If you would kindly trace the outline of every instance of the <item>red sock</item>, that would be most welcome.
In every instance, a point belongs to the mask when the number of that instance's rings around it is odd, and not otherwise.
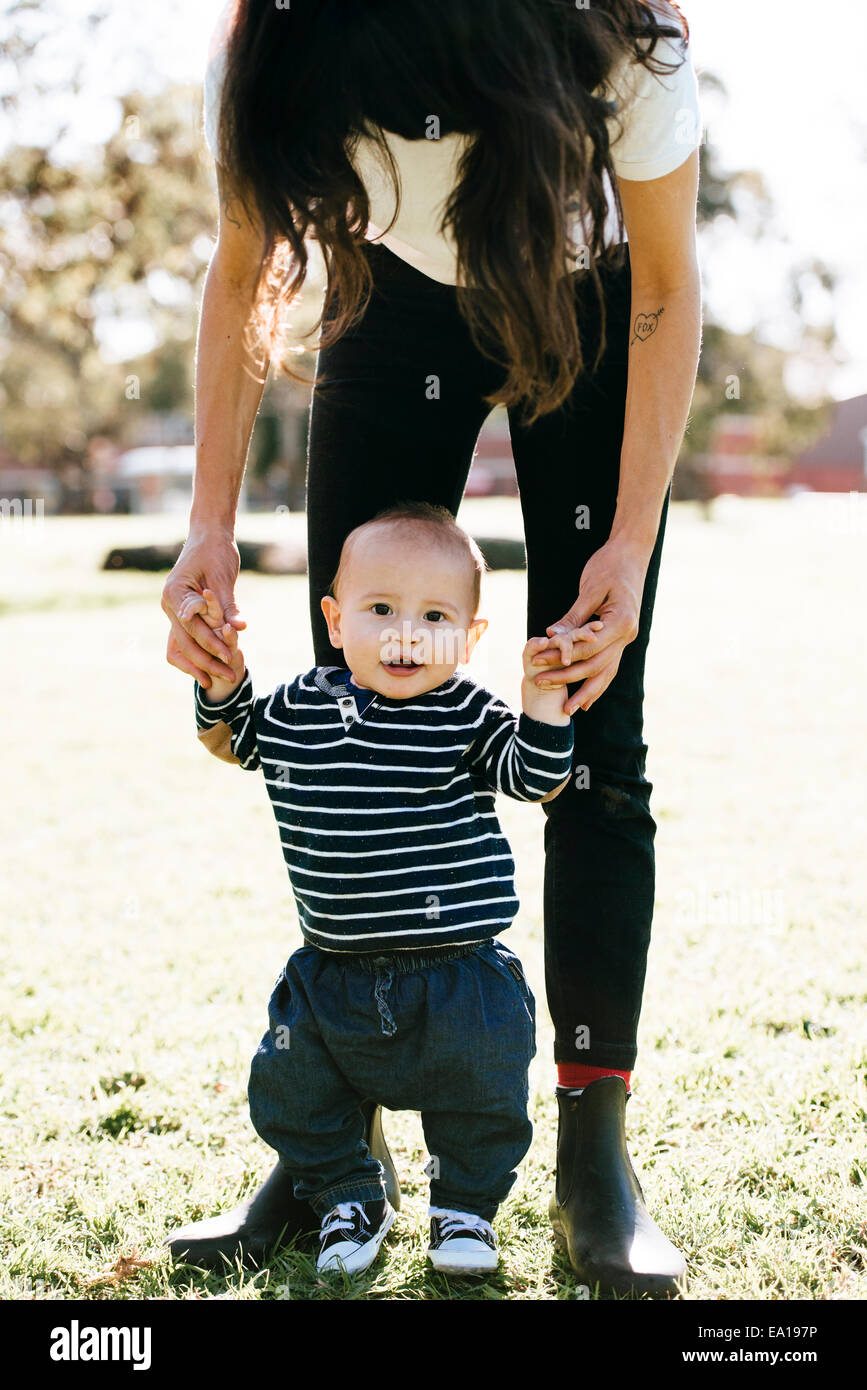
[[[557,1064],[557,1079],[560,1086],[574,1089],[583,1088],[602,1077],[612,1075],[621,1077],[624,1081],[628,1092],[630,1092],[631,1071],[616,1070],[610,1067],[571,1063]]]

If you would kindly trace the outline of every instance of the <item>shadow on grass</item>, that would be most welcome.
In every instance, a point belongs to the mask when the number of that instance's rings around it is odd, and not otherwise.
[[[181,1298],[240,1299],[255,1291],[256,1299],[299,1301],[421,1300],[430,1301],[503,1301],[515,1298],[515,1288],[508,1272],[502,1268],[495,1276],[468,1276],[457,1278],[436,1274],[415,1251],[409,1256],[407,1268],[399,1271],[376,1260],[369,1270],[353,1276],[342,1271],[323,1275],[316,1270],[315,1236],[300,1236],[285,1245],[260,1268],[242,1267],[239,1258],[232,1266],[227,1259],[225,1272],[209,1270],[177,1260],[167,1284]],[[549,1266],[542,1273],[550,1278],[556,1301],[673,1301],[634,1293],[609,1293],[579,1281],[569,1263],[568,1256],[551,1246]]]

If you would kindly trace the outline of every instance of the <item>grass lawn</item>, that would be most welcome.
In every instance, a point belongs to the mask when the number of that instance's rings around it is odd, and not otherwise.
[[[498,1223],[503,1259],[497,1279],[461,1283],[433,1275],[425,1264],[426,1155],[417,1114],[386,1115],[387,1132],[405,1189],[404,1206],[374,1268],[352,1284],[317,1279],[309,1251],[287,1251],[266,1271],[218,1277],[168,1263],[159,1244],[169,1227],[233,1205],[256,1186],[273,1159],[249,1124],[244,1088],[274,979],[301,938],[262,781],[211,759],[195,740],[191,682],[166,665],[160,577],[99,571],[110,546],[182,535],[182,522],[161,518],[51,519],[0,535],[0,633],[6,673],[0,691],[4,734],[2,1031],[2,1299],[574,1299],[582,1295],[547,1229],[556,1130],[550,1031],[542,983],[542,810],[500,799],[500,816],[516,852],[521,913],[506,939],[524,960],[539,1006],[539,1049],[531,1077],[535,1141]],[[652,1213],[689,1261],[691,1299],[861,1299],[867,1294],[864,908],[864,703],[867,651],[863,638],[865,518],[854,506],[721,500],[707,523],[687,503],[672,509],[647,678],[647,739],[658,831],[657,909],[629,1119],[630,1148]],[[238,599],[249,625],[244,648],[258,689],[311,665],[304,579],[242,576]],[[488,579],[489,628],[470,670],[513,702],[518,696],[525,576],[505,571]],[[467,502],[462,518],[479,532],[520,532],[515,503]],[[240,535],[260,535],[301,519],[262,518],[240,526]]]

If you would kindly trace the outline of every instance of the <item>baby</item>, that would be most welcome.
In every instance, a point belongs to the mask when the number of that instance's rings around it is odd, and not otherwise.
[[[517,957],[498,939],[515,917],[514,862],[494,810],[497,790],[526,802],[552,799],[570,776],[573,739],[563,687],[543,690],[533,685],[533,656],[553,641],[534,637],[523,649],[522,715],[461,673],[487,623],[478,613],[484,561],[476,545],[444,509],[413,502],[383,512],[348,535],[330,592],[321,599],[332,645],[343,652],[344,665],[316,667],[266,695],[254,695],[237,636],[208,589],[206,618],[230,646],[235,680],[194,686],[198,737],[217,758],[264,773],[297,906],[304,945],[290,956],[269,1001],[269,1026],[252,1061],[248,1090],[251,1119],[321,1223],[318,1270],[360,1271],[370,1266],[395,1215],[385,1193],[381,1166],[367,1148],[362,1101],[420,1112],[430,1157],[429,1259],[442,1273],[473,1274],[495,1270],[499,1259],[492,1221],[531,1142],[527,1072],[535,1047],[535,1004]]]

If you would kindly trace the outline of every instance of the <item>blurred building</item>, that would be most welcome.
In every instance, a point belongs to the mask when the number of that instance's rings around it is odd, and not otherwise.
[[[466,497],[499,495],[516,496],[518,491],[509,428],[508,416],[504,407],[496,406],[485,422],[479,435],[466,487]]]
[[[26,518],[57,513],[59,509],[63,491],[61,481],[53,471],[23,466],[5,446],[0,446],[0,518]]]
[[[186,515],[190,507],[196,452],[194,444],[179,445],[152,445],[133,448],[119,454],[109,466],[93,476],[93,502],[95,511],[140,514],[155,513],[174,513]],[[242,485],[238,509],[245,510],[244,484]]]
[[[829,428],[825,435],[795,458],[789,477],[790,486],[822,492],[867,491],[867,393],[836,403]]]
[[[130,449],[120,455],[116,461],[109,487],[119,504],[112,509],[134,513],[183,512],[189,509],[195,461],[195,447],[191,443],[186,445],[146,446]]]
[[[722,414],[716,420],[709,450],[703,461],[707,479],[707,488],[711,496],[728,493],[744,496],[765,497],[782,495],[790,469],[790,460],[768,455],[761,416],[739,414]]]

